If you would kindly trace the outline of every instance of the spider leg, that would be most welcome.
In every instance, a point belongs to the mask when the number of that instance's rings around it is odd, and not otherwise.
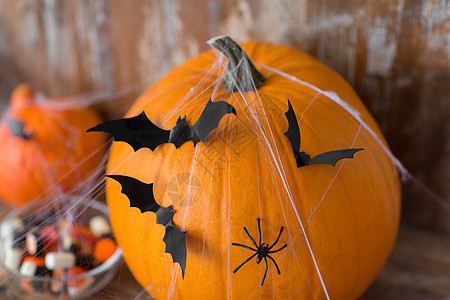
[[[276,267],[277,271],[279,275],[281,274],[280,270],[277,264],[273,258],[269,255],[267,255],[268,258],[272,260]]]
[[[257,253],[254,254],[244,261],[233,270],[233,273],[236,273],[241,267],[255,256],[256,256]]]
[[[257,218],[257,223],[259,238],[259,247],[261,247],[262,234],[261,231],[260,222],[260,218]]]
[[[256,247],[258,248],[258,245],[257,244],[251,236],[247,230],[246,227],[243,227],[244,230],[246,234]]]
[[[264,275],[260,283],[261,287],[263,285],[267,274],[268,266],[267,259],[264,255],[265,266],[265,270]]]
[[[280,229],[279,235],[278,236],[276,240],[269,248],[269,250],[273,248],[278,242],[281,235],[283,231],[284,227],[282,226]]]
[[[287,244],[283,245],[281,248],[277,249],[279,250],[269,251],[268,254],[275,253],[280,251],[286,247],[287,247]]]
[[[254,249],[248,246],[237,243],[232,243],[233,246],[237,246],[245,248],[250,250],[257,251],[257,249]]]

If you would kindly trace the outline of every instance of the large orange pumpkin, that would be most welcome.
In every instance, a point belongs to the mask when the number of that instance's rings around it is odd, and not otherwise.
[[[28,86],[24,84],[19,86],[13,91],[9,108],[3,115],[0,124],[0,199],[10,205],[17,206],[38,198],[52,197],[70,191],[77,192],[84,187],[80,183],[88,180],[90,176],[94,176],[105,154],[105,140],[98,137],[84,135],[85,130],[101,121],[94,108],[74,106],[75,101],[67,98],[57,98],[49,99],[35,92]]]
[[[156,202],[163,207],[172,206],[175,212],[172,219],[175,228],[186,232],[187,257],[184,277],[179,263],[174,263],[171,254],[165,252],[165,227],[156,223],[155,213],[132,207],[120,184],[114,180],[107,180],[107,197],[114,232],[129,267],[142,286],[156,299],[258,299],[262,298],[291,299],[353,299],[359,297],[375,278],[392,250],[398,227],[400,211],[400,190],[397,170],[384,139],[373,118],[347,82],[336,73],[313,58],[292,48],[259,42],[246,43],[241,46],[265,79],[260,77],[235,44],[223,37],[212,42],[230,57],[229,61],[236,69],[228,75],[224,85],[225,61],[216,51],[210,50],[176,68],[144,93],[129,110],[126,117],[134,117],[144,111],[150,121],[167,130],[174,126],[179,116],[186,116],[189,125],[195,124],[210,97],[213,101],[226,101],[236,109],[236,115],[227,114],[204,142],[186,142],[178,148],[167,142],[153,149],[141,148],[136,151],[127,143],[115,142],[110,153],[108,174],[128,176],[147,184],[152,183]],[[289,128],[285,114],[288,110],[288,98],[292,104],[301,133],[301,149],[312,156],[336,149],[351,148],[365,148],[350,159],[339,160],[335,166],[321,164],[297,167],[290,142],[284,134]],[[255,256],[234,273],[234,269],[256,252],[233,243],[256,247],[243,229],[259,244],[258,218],[263,242],[270,245],[280,237],[273,251],[287,244],[286,248],[270,255],[266,280],[260,285],[265,272],[265,262],[257,263]],[[242,89],[233,87],[234,79]]]

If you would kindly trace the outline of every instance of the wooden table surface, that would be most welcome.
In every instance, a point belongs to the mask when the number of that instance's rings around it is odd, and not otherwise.
[[[393,253],[377,279],[361,298],[367,300],[405,300],[425,300],[450,299],[450,236],[412,228],[402,225],[398,237]],[[97,300],[112,299],[150,299],[133,278],[125,263],[112,283],[93,298]]]
[[[10,93],[17,84],[26,81],[49,96],[68,95],[83,95],[88,92],[118,92],[111,100],[97,106],[107,117],[120,116],[145,87],[152,85],[170,69],[207,48],[205,41],[215,35],[228,34],[238,41],[263,40],[294,47],[314,56],[344,76],[364,101],[379,124],[394,154],[415,177],[409,184],[403,186],[403,220],[436,231],[427,231],[402,225],[394,251],[377,279],[361,299],[450,299],[450,195],[450,141],[449,137],[450,61],[450,6],[447,0],[424,0],[418,1],[396,0],[370,1],[340,0],[335,1],[319,0],[222,0],[144,1],[138,0],[118,1],[100,0],[96,1],[58,0],[35,1],[23,0],[0,0],[0,110],[7,105]],[[109,285],[91,299],[150,299],[123,264],[120,271]],[[0,294],[10,292],[1,288],[4,282],[0,269]],[[0,205],[0,217],[8,210]]]
[[[416,229],[402,224],[394,250],[387,263],[374,283],[360,299],[373,300],[389,299],[394,300],[400,299],[419,300],[450,299],[450,236],[429,231]],[[101,300],[152,299],[135,280],[126,265],[123,261],[121,266],[112,282],[90,299]],[[17,298],[5,296],[7,294],[11,295],[13,291],[9,290],[3,290],[3,296],[0,294],[0,299],[33,299],[21,297]],[[0,282],[3,282],[2,278],[0,273]]]
[[[357,92],[377,121],[393,153],[421,183],[432,189],[432,193],[412,185],[403,190],[403,217],[433,230],[450,232],[449,211],[441,208],[443,202],[450,206],[450,138],[450,48],[450,2],[446,0],[389,0],[373,1],[351,0],[213,0],[155,0],[151,1],[133,0],[122,1],[114,0],[82,1],[74,0],[0,0],[0,101],[6,105],[12,90],[18,83],[27,82],[49,96],[89,96],[85,93],[100,93],[90,99],[113,98],[98,104],[97,108],[112,118],[120,117],[128,106],[148,87],[152,85],[171,69],[210,47],[206,43],[211,37],[226,34],[240,42],[259,40],[294,47],[315,57],[341,74]],[[437,197],[443,200],[433,201]]]

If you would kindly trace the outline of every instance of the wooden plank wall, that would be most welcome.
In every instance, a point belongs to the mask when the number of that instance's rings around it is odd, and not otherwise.
[[[136,96],[146,87],[153,83],[174,66],[208,48],[204,41],[215,35],[227,34],[239,41],[264,40],[293,46],[313,55],[342,74],[354,87],[377,119],[394,152],[420,183],[414,181],[406,182],[404,189],[404,220],[408,223],[450,233],[450,175],[450,32],[450,6],[447,0],[332,0],[167,0],[163,1],[139,0],[97,0],[93,1],[65,0],[0,0],[0,102],[5,105],[12,89],[16,84],[26,81],[49,95],[75,95],[87,92],[123,91],[123,95],[99,108],[111,116],[121,115]],[[422,184],[429,187],[431,191],[421,188]]]

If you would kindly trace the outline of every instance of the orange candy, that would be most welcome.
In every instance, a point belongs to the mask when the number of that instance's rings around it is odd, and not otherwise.
[[[83,268],[78,266],[73,266],[75,267],[71,267],[67,272],[65,276],[70,279],[67,281],[67,286],[70,287],[76,288],[84,285],[86,278],[73,279],[72,281],[70,278],[73,277],[78,276],[83,274],[86,273],[86,269]]]
[[[37,266],[45,266],[45,262],[44,257],[32,256],[26,256],[23,261],[26,262],[30,262],[36,265]]]
[[[53,225],[45,225],[40,231],[41,236],[42,236],[46,251],[52,251],[56,250],[59,237],[58,229]]]
[[[93,248],[96,241],[96,236],[85,226],[81,224],[73,224],[75,225],[70,228],[70,236],[74,241],[78,241],[81,245],[81,249],[83,253],[90,253],[92,248]]]
[[[116,250],[116,244],[113,240],[109,239],[100,239],[97,243],[95,247],[94,256],[95,259],[100,262],[104,262],[110,258],[114,253]]]
[[[23,278],[22,280],[21,278],[21,285],[23,289],[27,291],[32,293],[33,291],[34,293],[34,289],[32,285],[32,279],[27,278]]]

